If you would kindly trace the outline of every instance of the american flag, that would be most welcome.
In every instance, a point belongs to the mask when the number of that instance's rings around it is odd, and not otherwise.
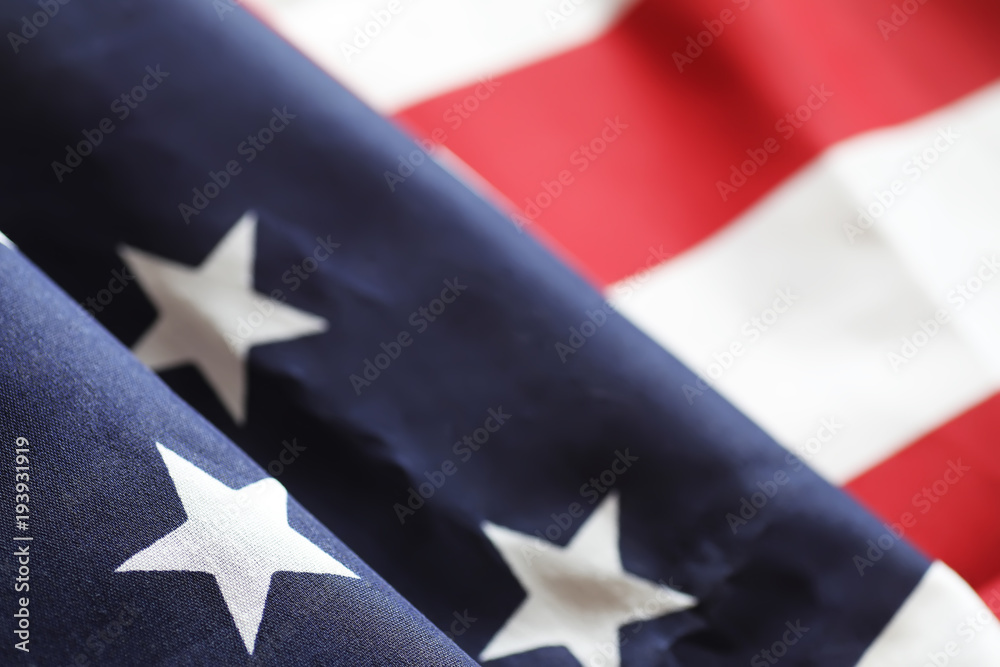
[[[1000,626],[994,616],[991,501],[998,493],[989,452],[996,306],[994,108],[999,10],[982,2],[845,2],[825,8],[782,0],[569,1],[258,3],[252,13],[230,0],[133,3],[16,0],[0,10],[10,50],[0,61],[7,95],[0,226],[12,241],[0,249],[0,412],[7,533],[4,661],[15,664],[647,665],[990,665],[1000,653]]]

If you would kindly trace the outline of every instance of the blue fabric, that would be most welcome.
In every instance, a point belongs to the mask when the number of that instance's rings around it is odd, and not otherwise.
[[[847,497],[802,467],[755,425],[711,390],[689,403],[682,388],[697,381],[689,370],[612,311],[599,294],[429,159],[391,189],[386,178],[416,146],[248,14],[196,0],[70,3],[0,71],[9,101],[0,112],[5,127],[15,128],[1,156],[0,219],[6,234],[128,346],[153,324],[157,312],[134,279],[112,296],[107,287],[124,266],[115,249],[123,243],[192,267],[199,264],[247,209],[260,214],[254,286],[331,323],[326,333],[251,350],[246,425],[236,425],[197,370],[188,366],[161,373],[165,381],[265,467],[277,459],[283,439],[308,447],[294,463],[272,468],[297,499],[473,656],[478,654],[526,596],[480,527],[484,520],[566,544],[580,523],[563,530],[557,524],[575,502],[588,514],[609,491],[599,479],[622,451],[639,459],[611,485],[622,499],[621,548],[625,569],[652,581],[666,581],[700,600],[698,607],[623,630],[623,665],[743,666],[799,619],[809,628],[788,663],[841,667],[855,662],[918,582],[929,562],[900,542],[861,577],[854,561],[885,529]],[[157,65],[170,74],[69,174],[52,166],[111,110],[109,105]],[[780,471],[789,480],[746,525],[733,532],[727,518]],[[249,163],[239,149],[243,141],[284,109],[296,118]],[[196,216],[180,210],[231,159],[242,169]],[[497,665],[576,665],[568,651],[556,646],[498,660]],[[357,378],[405,331],[413,340],[365,386]],[[512,415],[476,452],[462,440],[484,425],[491,409]],[[295,273],[320,239],[341,245],[305,279]],[[446,281],[461,283],[460,296],[432,321],[419,313],[446,289]],[[0,7],[0,27],[9,30],[36,5],[19,0]],[[156,602],[162,627],[189,628],[192,620]],[[145,432],[129,441],[146,469],[154,463]],[[91,464],[105,470],[121,457],[101,445]],[[81,548],[110,548],[106,529],[79,541]],[[115,515],[128,517],[114,491],[95,488]],[[99,571],[89,571],[85,595],[106,596]],[[186,650],[189,634],[177,634],[178,647],[154,632],[161,650]],[[123,408],[153,419],[153,413],[122,394]],[[457,468],[437,489],[446,460]],[[116,608],[99,598],[88,610]],[[130,630],[137,645],[152,639]]]
[[[5,512],[2,611],[6,628],[0,650],[2,664],[65,665],[219,665],[242,664],[297,665],[475,665],[472,661],[299,504],[289,500],[289,525],[359,576],[361,580],[317,574],[285,573],[275,574],[252,660],[248,656],[212,575],[191,572],[115,573],[125,560],[185,522],[185,511],[154,443],[160,442],[231,488],[240,488],[266,477],[266,473],[182,400],[16,252],[0,246],[0,439]],[[15,450],[27,441],[28,494],[25,530],[14,526]],[[26,597],[28,625],[23,636],[11,634],[12,617],[19,612]],[[27,556],[12,556],[27,548]]]

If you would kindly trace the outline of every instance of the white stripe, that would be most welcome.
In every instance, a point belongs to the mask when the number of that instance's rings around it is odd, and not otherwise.
[[[784,445],[793,450],[820,434],[810,445],[819,451],[808,461],[833,483],[846,482],[992,394],[1000,385],[1000,278],[986,283],[973,299],[962,306],[955,285],[975,279],[985,257],[1000,256],[1000,197],[996,196],[1000,167],[1000,86],[995,85],[943,110],[900,127],[872,132],[835,146],[718,234],[687,253],[654,269],[636,294],[625,282],[609,291],[621,311],[697,372],[719,374],[710,364],[729,361],[725,353],[735,341],[743,344],[743,351],[712,385]],[[857,221],[857,207],[869,205],[898,178],[905,188],[879,220],[851,242],[843,226]],[[908,362],[893,370],[888,354],[901,351],[904,335],[924,343],[919,322],[930,320],[941,309],[952,318]],[[799,299],[755,340],[743,324],[763,314],[783,288],[791,288]],[[961,136],[915,181],[908,160],[935,144],[947,146],[939,131],[950,126]],[[820,425],[831,417],[845,424],[832,438]]]
[[[997,664],[1000,653],[1000,623],[983,601],[957,574],[940,562],[935,562],[930,568],[916,588],[877,639],[863,656],[857,667],[920,667],[936,665],[942,667],[978,667]]]
[[[636,0],[417,0],[249,0],[251,4],[287,38],[369,104],[383,113],[390,113],[487,76],[495,76],[579,46],[605,32]]]

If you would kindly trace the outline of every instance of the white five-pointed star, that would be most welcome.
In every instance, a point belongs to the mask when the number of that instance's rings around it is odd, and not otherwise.
[[[253,279],[257,217],[248,211],[222,239],[200,266],[190,267],[125,246],[118,251],[158,311],[158,319],[133,347],[134,353],[152,370],[161,370],[187,363],[195,364],[237,424],[245,422],[246,360],[251,347],[321,333],[327,329],[327,320],[284,304],[254,290]]]
[[[619,503],[617,495],[612,493],[602,502],[565,547],[487,522],[483,524],[484,531],[527,593],[527,597],[483,650],[480,660],[491,660],[544,647],[563,646],[583,665],[588,666],[599,656],[601,665],[620,666],[619,627],[633,622],[648,620],[696,606],[696,598],[625,572],[619,554]]]
[[[287,492],[276,479],[266,478],[237,490],[231,489],[177,454],[157,443],[157,447],[165,462],[187,516],[185,523],[126,561],[115,572],[142,571],[189,571],[213,574],[248,653],[253,653],[273,573],[281,571],[337,575],[352,578],[359,577],[289,526],[287,519]]]

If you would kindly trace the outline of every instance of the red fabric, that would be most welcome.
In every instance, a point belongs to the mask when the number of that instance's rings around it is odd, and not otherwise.
[[[981,592],[995,585],[1000,595],[1000,521],[996,518],[1000,505],[1000,456],[997,451],[1000,429],[1000,395],[997,395],[944,425],[848,484],[846,489],[887,522],[900,523],[905,512],[912,515],[914,526],[905,529],[905,536],[930,555],[945,562]],[[957,473],[948,471],[961,467],[970,468],[959,477]]]
[[[878,22],[892,16],[894,2],[883,0],[844,0],[835,4],[782,0],[740,2],[721,0],[646,0],[596,42],[494,79],[501,85],[455,128],[444,114],[476,90],[476,85],[440,96],[402,112],[398,118],[425,138],[439,128],[448,136],[444,143],[522,209],[567,169],[574,179],[535,220],[553,241],[576,259],[598,285],[620,280],[646,267],[651,247],[671,255],[685,250],[719,229],[830,145],[860,132],[906,121],[953,101],[1000,77],[1000,5],[990,0],[909,0],[919,9],[885,39]],[[779,141],[780,149],[738,191],[723,202],[716,182],[729,178],[731,166],[749,159],[746,150],[760,150],[768,137]],[[717,38],[680,73],[672,55],[707,28],[702,22],[718,20],[725,9],[736,16]],[[824,85],[834,95],[787,140],[774,124],[809,100],[811,87]],[[583,143],[600,135],[607,119],[619,118],[630,127],[582,172],[582,153],[575,164],[570,160]]]

